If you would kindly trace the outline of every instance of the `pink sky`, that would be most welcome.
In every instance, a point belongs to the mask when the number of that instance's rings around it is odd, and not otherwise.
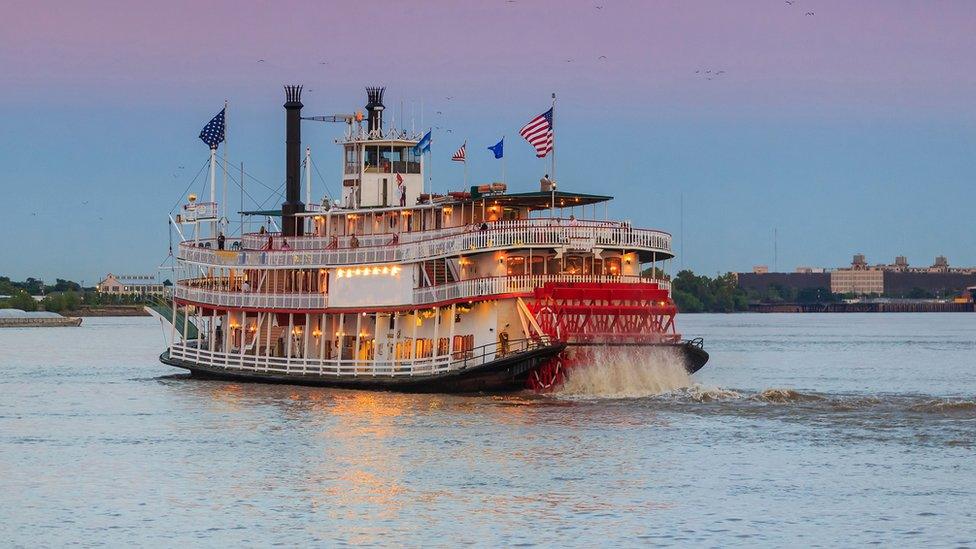
[[[554,88],[576,95],[579,101],[677,100],[690,105],[777,106],[802,110],[804,105],[843,104],[869,109],[883,93],[887,105],[944,109],[976,93],[976,31],[976,2],[827,1],[679,2],[545,2],[496,0],[492,2],[358,2],[339,5],[319,2],[154,2],[7,2],[0,25],[0,78],[6,98],[29,98],[43,88],[67,101],[105,95],[106,88],[140,96],[142,100],[180,103],[206,89],[222,94],[257,94],[286,80],[300,80],[312,87],[358,87],[363,81],[394,82],[409,95],[464,94],[476,103],[518,99]],[[695,69],[726,70],[720,81],[704,87],[694,74]]]

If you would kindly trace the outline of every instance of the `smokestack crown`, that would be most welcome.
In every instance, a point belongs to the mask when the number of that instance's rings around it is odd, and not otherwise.
[[[286,95],[286,107],[293,106],[302,107],[301,98],[301,94],[303,87],[302,85],[285,85],[284,87]]]
[[[383,98],[385,87],[366,87],[368,102],[366,108],[368,116],[368,127],[369,131],[381,131],[383,126],[382,115],[384,109]]]

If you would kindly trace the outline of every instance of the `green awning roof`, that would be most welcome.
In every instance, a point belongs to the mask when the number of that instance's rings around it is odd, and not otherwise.
[[[270,216],[281,217],[282,213],[280,209],[275,210],[260,210],[246,211],[238,212],[239,214],[249,216]]]

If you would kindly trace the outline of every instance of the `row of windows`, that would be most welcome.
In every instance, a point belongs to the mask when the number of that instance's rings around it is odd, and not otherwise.
[[[368,145],[363,150],[364,158],[360,159],[360,150],[358,146],[352,145],[345,148],[345,173],[359,173],[361,160],[366,173],[395,173],[420,174],[420,156],[415,154],[412,146],[388,146]]]

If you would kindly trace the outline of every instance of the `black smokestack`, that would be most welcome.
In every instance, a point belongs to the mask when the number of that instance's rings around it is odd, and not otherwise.
[[[282,204],[283,236],[302,236],[304,232],[304,222],[294,215],[305,211],[305,206],[301,201],[301,179],[300,175],[301,153],[301,128],[300,124],[302,104],[301,99],[302,85],[285,85],[286,101],[284,105],[286,112],[286,201]]]
[[[384,108],[383,101],[384,87],[366,87],[368,102],[366,108],[368,115],[368,129],[370,132],[379,130],[380,132],[383,127],[383,114]]]

